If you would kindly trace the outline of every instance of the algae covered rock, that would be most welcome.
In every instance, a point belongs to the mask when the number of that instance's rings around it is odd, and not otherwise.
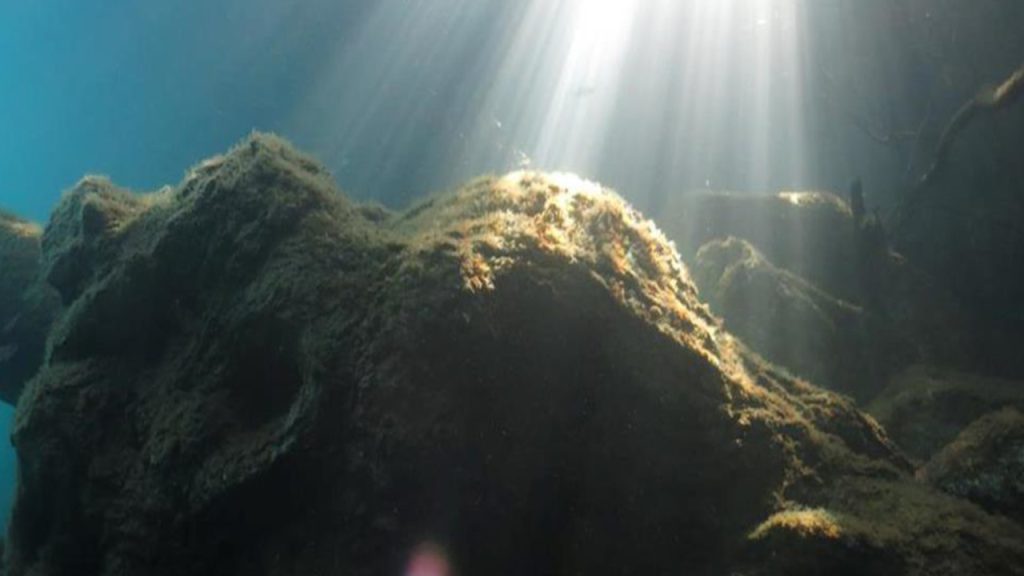
[[[854,476],[841,479],[819,500],[791,507],[770,517],[749,535],[750,546],[744,551],[746,566],[736,572],[745,576],[764,575],[810,576],[824,574],[858,575],[863,574],[1016,574],[1024,570],[1015,554],[1006,555],[1006,547],[1016,548],[1015,540],[1020,538],[1019,526],[1004,518],[993,517],[968,501],[923,490],[921,484],[911,479]]]
[[[708,242],[733,237],[747,240],[777,266],[787,270],[825,291],[849,302],[861,302],[862,288],[857,251],[858,228],[846,203],[836,195],[823,191],[796,191],[761,194],[715,191],[697,191],[673,198],[659,222],[678,244],[684,255],[691,257]]]
[[[864,564],[885,573],[964,574],[985,565],[1015,575],[1024,567],[1024,530],[910,479],[911,468],[876,422],[836,395],[792,378],[748,353],[706,309],[678,256],[659,231],[612,192],[574,176],[523,172],[481,179],[399,214],[358,206],[339,193],[323,168],[274,137],[256,135],[226,155],[199,165],[179,187],[146,197],[126,195],[105,182],[87,181],[66,197],[45,234],[43,261],[66,305],[50,337],[51,353],[20,401],[13,438],[22,466],[6,555],[8,575],[396,574],[427,561],[467,574],[782,573],[769,559],[797,551],[757,552],[757,527],[787,510],[812,509],[917,536],[917,525],[928,523],[942,546],[911,539],[882,539]],[[869,481],[919,507],[904,517],[866,508],[863,484]],[[826,540],[814,554],[829,558],[845,557]],[[941,568],[926,570],[920,562],[931,554],[941,559]]]
[[[700,191],[675,197],[660,220],[668,235],[679,244],[685,257],[696,266],[700,248],[736,238],[746,242],[776,269],[787,272],[786,278],[749,287],[752,299],[779,300],[778,290],[789,291],[799,301],[812,292],[820,296],[815,300],[847,304],[864,311],[865,323],[873,324],[871,339],[856,354],[869,358],[884,355],[867,372],[874,375],[895,362],[895,368],[925,362],[944,366],[975,369],[986,368],[991,362],[991,350],[980,343],[973,322],[942,282],[930,277],[898,254],[891,252],[882,227],[874,216],[857,222],[844,200],[829,192],[805,191],[765,194]],[[885,386],[885,381],[864,381],[855,386],[864,395]],[[799,288],[795,292],[784,287],[798,279]],[[831,315],[830,311],[814,312],[819,318]],[[805,320],[806,314],[796,314],[794,322]],[[791,332],[803,329],[799,325],[785,327]],[[831,357],[818,357],[818,362],[831,362]],[[834,386],[830,381],[819,381],[819,385]],[[715,250],[721,254],[731,254],[728,250]],[[725,310],[717,310],[721,315],[730,316]]]
[[[905,451],[916,458],[926,461],[950,442],[967,426],[984,415],[1008,406],[1024,409],[1024,386],[1019,382],[992,378],[930,366],[916,365],[898,374],[886,390],[873,400],[866,408],[886,429],[895,442]]]
[[[1010,407],[983,417],[966,427],[955,439],[933,458],[921,472],[922,477],[947,492],[976,502],[986,509],[1024,522],[1024,414],[1016,408]]]
[[[738,336],[769,360],[783,366],[812,381],[861,399],[872,398],[885,383],[890,373],[909,352],[883,321],[867,310],[826,293],[791,272],[776,267],[748,242],[732,237],[705,244],[697,253],[694,265],[694,279],[714,311],[722,315],[727,329]]]
[[[836,514],[824,508],[797,508],[777,512],[760,525],[749,535],[750,545],[746,553],[756,566],[749,569],[750,574],[778,574],[797,575],[877,573],[881,571],[905,571],[906,567],[898,556],[875,537],[867,525],[853,517]]]
[[[0,210],[0,254],[3,258],[3,273],[0,277],[0,310],[6,317],[13,313],[16,306],[16,300],[35,280],[41,255],[40,242],[42,230],[39,226]]]
[[[40,269],[42,228],[0,210],[0,400],[11,404],[15,402],[24,384],[36,371],[43,360],[46,338],[59,304],[52,290],[39,280]]]

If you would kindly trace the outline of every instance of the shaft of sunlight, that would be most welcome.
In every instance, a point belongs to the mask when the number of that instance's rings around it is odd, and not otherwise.
[[[476,174],[532,166],[541,169],[574,171],[620,188],[639,204],[655,209],[673,194],[692,188],[763,190],[805,187],[811,162],[805,122],[805,21],[801,0],[531,0],[513,3],[485,0],[379,0],[356,36],[340,43],[319,84],[297,108],[293,123],[307,145],[326,158],[345,186],[347,167],[358,162],[364,174],[427,188],[447,187]],[[433,164],[430,170],[416,168],[417,162]],[[418,178],[428,173],[434,178],[424,182]]]

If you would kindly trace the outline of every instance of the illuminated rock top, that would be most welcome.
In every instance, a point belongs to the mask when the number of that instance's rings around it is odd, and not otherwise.
[[[572,176],[523,173],[481,179],[401,213],[355,204],[339,193],[324,170],[274,137],[257,135],[227,154],[197,166],[180,186],[143,197],[128,195],[104,180],[86,179],[59,207],[43,238],[47,278],[61,292],[65,308],[50,335],[50,356],[22,396],[13,437],[23,470],[7,551],[7,575],[396,573],[424,562],[469,574],[710,572],[748,574],[792,573],[795,565],[824,570],[861,565],[886,573],[915,569],[937,553],[950,574],[972,573],[994,565],[1024,566],[1024,530],[913,482],[907,464],[875,422],[838,396],[789,377],[745,350],[708,314],[670,242],[614,193]]]

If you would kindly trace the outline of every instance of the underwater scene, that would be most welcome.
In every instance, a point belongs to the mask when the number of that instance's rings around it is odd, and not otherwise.
[[[0,2],[0,421],[0,576],[139,576],[1024,575],[1024,3],[1020,0],[182,0],[168,2],[38,0]]]

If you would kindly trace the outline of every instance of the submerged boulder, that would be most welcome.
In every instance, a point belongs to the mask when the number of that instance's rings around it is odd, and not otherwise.
[[[968,426],[948,445],[927,464],[921,472],[922,477],[947,492],[974,501],[990,511],[1008,516],[1020,522],[1024,522],[1024,413],[1011,407],[982,417]]]
[[[716,312],[722,315],[726,328],[771,361],[786,367],[803,377],[863,400],[872,398],[885,383],[890,373],[909,352],[883,321],[867,310],[826,293],[791,272],[776,267],[748,242],[732,237],[707,243],[697,253],[694,265],[694,278],[702,295]]]
[[[524,172],[482,179],[398,215],[357,206],[336,191],[325,170],[274,137],[256,135],[239,147],[194,169],[179,187],[146,198],[122,194],[107,182],[88,180],[66,197],[45,234],[43,261],[66,306],[50,337],[51,353],[20,401],[13,436],[22,468],[6,553],[8,576],[227,574],[382,574],[427,564],[469,574],[667,573],[782,574],[795,558],[844,558],[887,574],[1024,574],[1024,529],[912,480],[910,466],[874,421],[840,397],[785,375],[746,351],[705,308],[670,242],[612,192],[575,177]],[[782,535],[794,523],[771,522],[780,512],[821,509],[840,534],[877,534],[862,554],[844,555],[842,537],[803,548]]]
[[[997,379],[924,365],[916,365],[894,376],[891,384],[865,407],[886,429],[895,442],[912,456],[925,462],[958,436],[964,428],[986,414],[1011,406],[1024,410],[1024,385],[1016,381]]]
[[[846,301],[858,303],[862,300],[862,289],[857,250],[858,228],[846,203],[836,195],[822,191],[796,191],[762,194],[715,191],[697,191],[671,198],[673,203],[665,208],[661,223],[669,236],[676,240],[684,256],[692,258],[702,246],[713,240],[720,240],[731,236],[747,240],[776,265],[804,279],[826,292]]]
[[[0,255],[3,265],[3,273],[0,277],[0,312],[5,318],[17,313],[17,301],[36,278],[41,255],[40,240],[43,231],[39,226],[0,210]]]
[[[666,210],[662,223],[695,269],[706,268],[712,273],[697,278],[708,281],[701,292],[719,303],[713,310],[738,326],[734,330],[756,350],[823,385],[865,399],[885,387],[892,374],[916,362],[974,370],[990,369],[994,361],[991,347],[981,346],[974,323],[944,286],[889,249],[882,226],[874,216],[857,220],[845,202],[834,194],[815,191],[750,194],[703,191],[679,196]],[[768,324],[749,319],[749,313],[773,317]],[[740,310],[740,295],[755,308]],[[765,334],[769,331],[783,334],[777,339]]]
[[[42,229],[34,224],[0,210],[0,401],[14,404],[26,381],[33,376],[43,360],[46,339],[51,323],[58,312],[59,302],[52,290],[39,279],[40,270]]]
[[[1019,537],[1018,526],[1007,519],[993,517],[967,501],[947,495],[938,495],[922,489],[920,482],[855,476],[840,479],[822,500],[811,506],[797,506],[773,515],[750,534],[751,545],[744,553],[751,558],[749,568],[738,573],[747,576],[763,575],[808,576],[830,575],[857,576],[868,574],[951,574],[996,575],[1021,573],[1022,567],[999,550],[1004,546],[1016,547],[1013,541]],[[978,546],[969,542],[977,537]]]

